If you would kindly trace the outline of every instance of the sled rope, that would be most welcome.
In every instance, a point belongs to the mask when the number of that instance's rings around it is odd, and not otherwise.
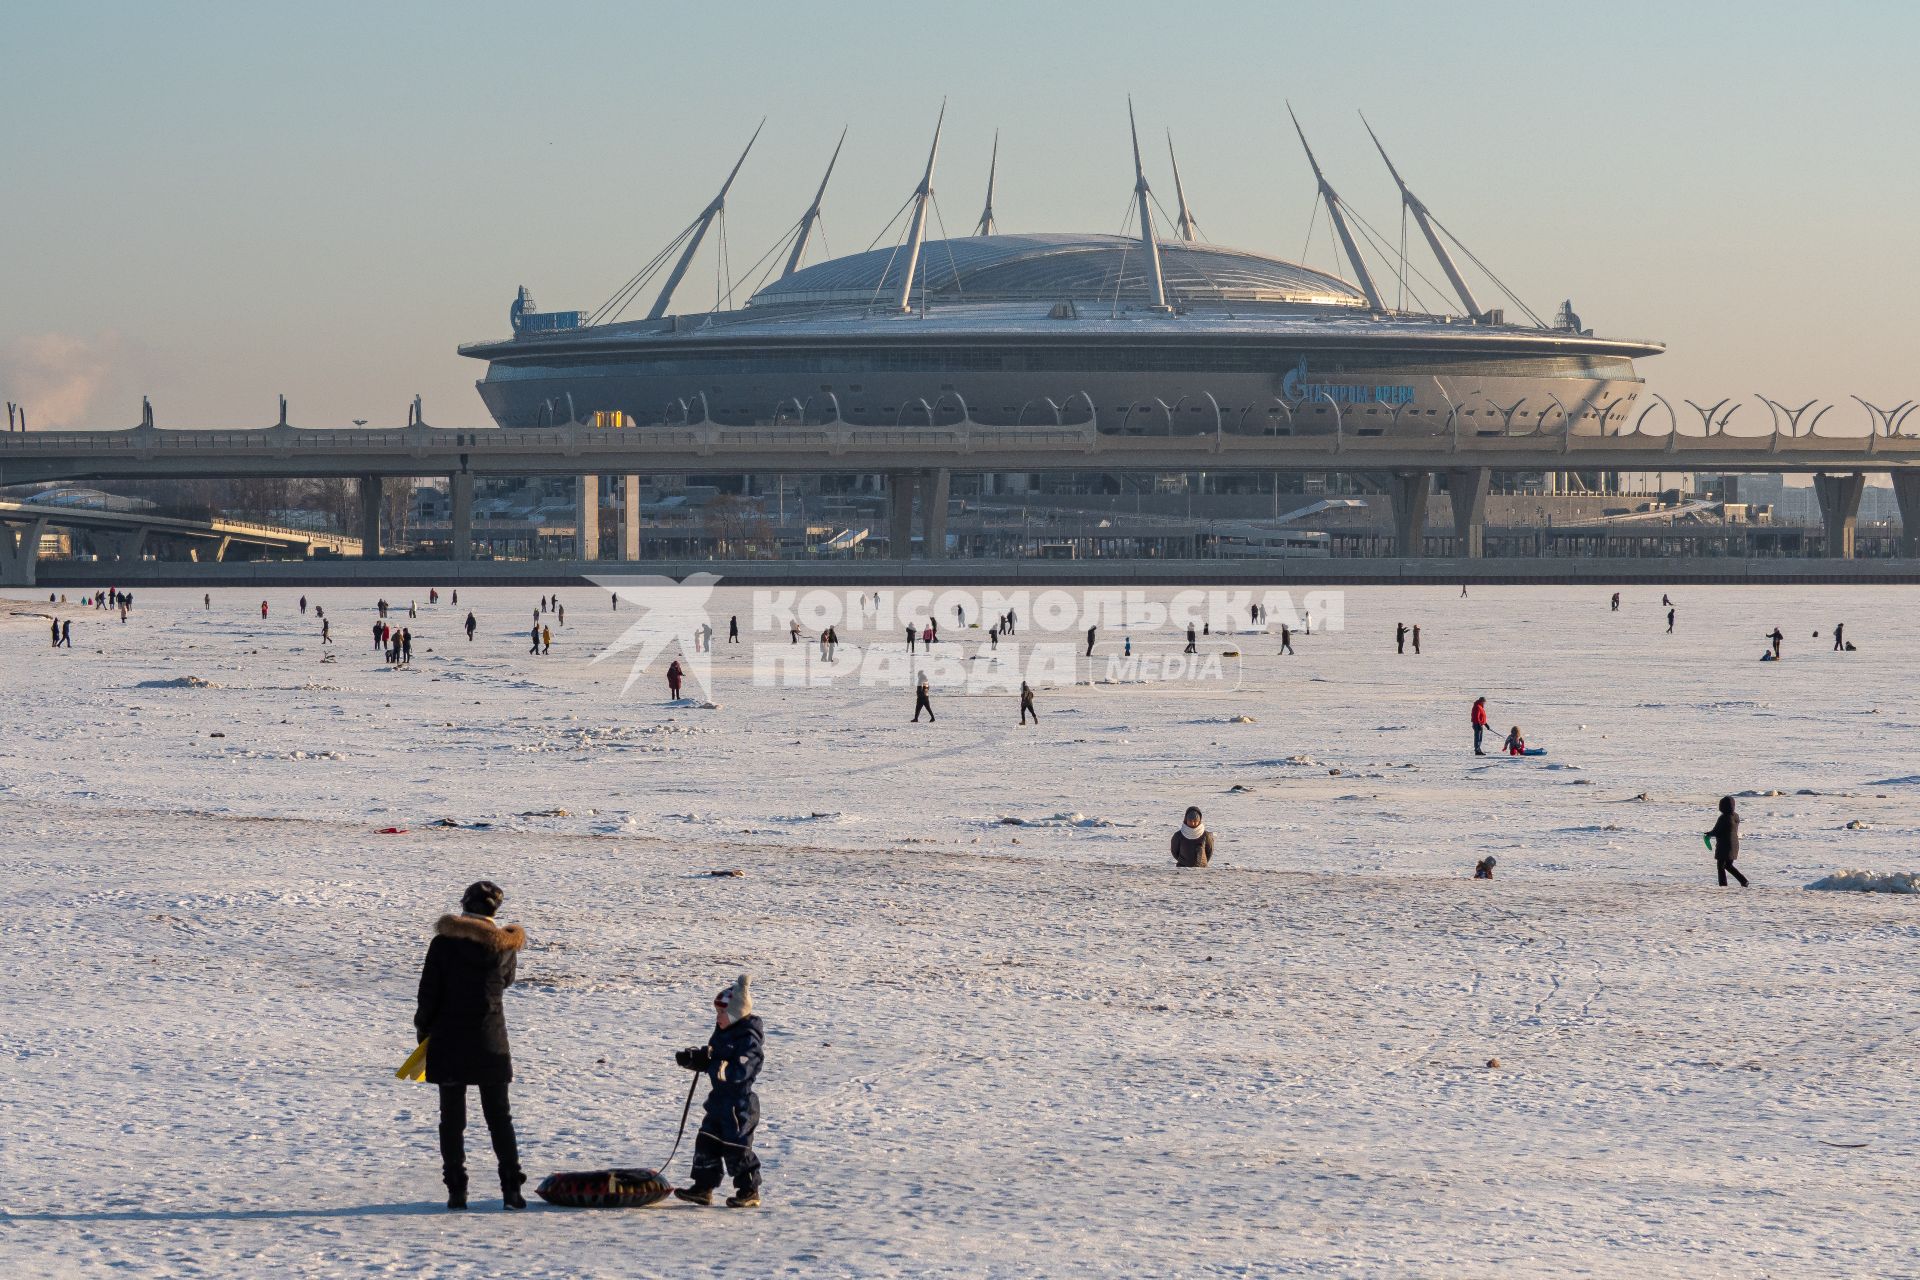
[[[694,1073],[689,1088],[676,1138],[668,1156],[657,1166],[656,1173],[663,1175],[670,1164],[683,1140],[695,1091],[701,1078],[700,1073]]]

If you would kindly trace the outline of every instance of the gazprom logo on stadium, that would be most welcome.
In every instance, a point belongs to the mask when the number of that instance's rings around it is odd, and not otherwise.
[[[1308,381],[1307,363],[1304,356],[1296,366],[1285,374],[1282,381],[1282,394],[1290,402],[1301,403],[1336,402],[1342,404],[1369,404],[1400,405],[1413,403],[1416,390],[1410,385],[1374,384],[1340,384]]]

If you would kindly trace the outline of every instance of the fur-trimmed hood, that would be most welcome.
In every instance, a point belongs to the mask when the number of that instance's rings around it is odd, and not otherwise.
[[[518,924],[499,925],[487,918],[467,915],[445,914],[437,920],[434,930],[436,936],[476,942],[496,952],[518,951],[524,947],[526,940],[524,929]]]

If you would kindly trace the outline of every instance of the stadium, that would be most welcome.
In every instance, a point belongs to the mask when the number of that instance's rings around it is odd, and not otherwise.
[[[524,288],[512,308],[512,336],[459,348],[488,366],[477,390],[503,428],[579,422],[637,426],[704,421],[727,425],[801,421],[904,428],[967,421],[997,425],[1094,424],[1111,433],[1426,434],[1612,433],[1637,416],[1642,385],[1633,362],[1664,350],[1655,342],[1594,336],[1565,305],[1555,322],[1513,323],[1475,297],[1449,245],[1464,250],[1395,174],[1404,202],[1445,278],[1449,304],[1416,311],[1390,307],[1359,244],[1368,235],[1314,163],[1319,203],[1348,265],[1347,278],[1272,256],[1204,243],[1183,192],[1163,231],[1135,144],[1134,234],[1000,234],[989,197],[974,236],[927,239],[938,131],[923,179],[903,210],[903,232],[892,245],[802,266],[827,182],[789,235],[784,271],[733,307],[689,314],[672,311],[673,292],[725,204],[726,188],[672,244],[597,312],[538,312]],[[646,319],[621,315],[673,263]],[[1406,286],[1416,275],[1404,257],[1384,264]]]

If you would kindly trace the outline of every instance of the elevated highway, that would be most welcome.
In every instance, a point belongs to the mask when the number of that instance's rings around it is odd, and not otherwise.
[[[1855,519],[1867,472],[1890,472],[1903,518],[1906,554],[1920,556],[1920,436],[1831,437],[1814,435],[1480,434],[1453,427],[1428,434],[1367,434],[1342,427],[1316,434],[1242,433],[1217,417],[1212,430],[1189,434],[1109,432],[1092,424],[1012,428],[975,423],[877,428],[839,423],[726,426],[711,423],[620,429],[571,426],[532,429],[466,428],[308,429],[283,424],[256,430],[162,429],[149,424],[122,430],[9,433],[0,437],[0,485],[36,481],[235,477],[350,477],[361,483],[363,554],[378,555],[382,482],[394,477],[445,476],[451,480],[455,560],[471,558],[472,481],[477,477],[578,476],[581,545],[590,559],[598,546],[598,476],[622,476],[636,510],[639,473],[882,473],[889,476],[891,545],[903,556],[911,544],[917,505],[928,555],[944,555],[948,480],[954,470],[985,472],[1346,472],[1385,475],[1403,555],[1417,554],[1434,476],[1445,475],[1460,552],[1479,555],[1491,474],[1500,471],[1685,471],[1814,474],[1831,554],[1850,559]],[[0,570],[16,580],[29,549],[14,545]],[[638,559],[637,529],[625,529],[620,559]]]

